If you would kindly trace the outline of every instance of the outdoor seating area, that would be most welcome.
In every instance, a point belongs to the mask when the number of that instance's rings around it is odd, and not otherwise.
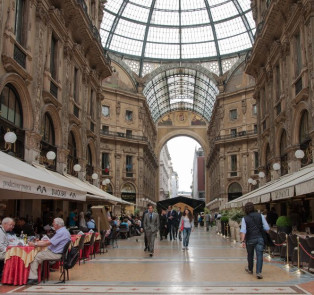
[[[105,234],[109,231],[104,230],[99,233],[98,232],[79,234],[72,234],[70,242],[66,244],[62,257],[58,261],[45,260],[38,270],[38,283],[49,281],[50,273],[52,271],[60,271],[60,283],[70,279],[69,273],[69,269],[76,265],[79,267],[84,267],[81,262],[85,263],[85,262],[96,258],[96,254],[104,254],[108,252],[108,248],[117,248],[117,240],[122,237],[114,233],[120,232],[115,230],[114,229],[112,238]],[[29,246],[28,245],[22,246],[9,246],[6,253],[5,261],[1,283],[4,284],[17,286],[26,284],[29,274],[31,261],[33,261],[37,253],[45,249],[44,248]],[[74,265],[69,266],[68,255],[72,248],[76,248],[78,253],[78,258],[75,260]]]

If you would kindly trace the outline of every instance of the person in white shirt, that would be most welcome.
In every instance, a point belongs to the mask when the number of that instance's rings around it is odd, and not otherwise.
[[[194,231],[194,221],[193,216],[190,210],[186,208],[180,221],[180,231],[183,231],[183,246],[182,250],[188,250],[189,240],[189,236],[190,238],[191,231]]]

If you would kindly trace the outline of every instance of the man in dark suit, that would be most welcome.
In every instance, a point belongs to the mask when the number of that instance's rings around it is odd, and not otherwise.
[[[177,209],[177,216],[176,231],[176,237],[177,239],[178,230],[180,227],[181,226],[180,223],[182,215],[181,209],[179,206]],[[181,231],[179,231],[179,240],[182,241]]]
[[[170,234],[170,242],[173,238],[174,240],[176,239],[175,232],[175,228],[177,221],[177,213],[176,211],[172,209],[172,206],[168,206],[167,220],[168,222],[168,230]]]
[[[144,217],[144,228],[147,238],[148,245],[148,249],[150,253],[151,258],[152,257],[154,252],[154,244],[157,233],[159,229],[159,216],[157,213],[153,212],[153,207],[150,203],[148,206],[148,212]]]

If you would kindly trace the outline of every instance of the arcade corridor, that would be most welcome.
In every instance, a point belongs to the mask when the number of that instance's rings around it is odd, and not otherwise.
[[[64,285],[55,285],[58,273],[52,273],[49,282],[35,286],[24,286],[20,287],[0,286],[1,293],[9,292],[13,294],[314,294],[314,276],[307,274],[298,275],[294,273],[295,269],[288,271],[283,267],[283,263],[277,260],[270,262],[265,257],[263,270],[264,280],[257,280],[255,276],[247,274],[244,270],[246,263],[246,251],[239,246],[217,235],[213,229],[208,233],[202,228],[194,231],[191,236],[189,251],[182,251],[180,241],[157,241],[155,256],[151,259],[143,249],[143,237],[132,237],[126,240],[118,240],[118,248],[109,248],[107,253],[99,255],[94,259],[83,264],[77,265],[70,272],[70,280]]]

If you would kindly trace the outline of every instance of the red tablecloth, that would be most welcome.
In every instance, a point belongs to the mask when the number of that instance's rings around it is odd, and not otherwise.
[[[22,285],[26,284],[29,276],[30,265],[38,251],[34,252],[35,248],[28,246],[24,247],[18,246],[22,251],[15,251],[14,247],[8,247],[7,252],[2,278],[2,284]],[[38,281],[41,282],[41,269],[39,265],[38,272]]]

